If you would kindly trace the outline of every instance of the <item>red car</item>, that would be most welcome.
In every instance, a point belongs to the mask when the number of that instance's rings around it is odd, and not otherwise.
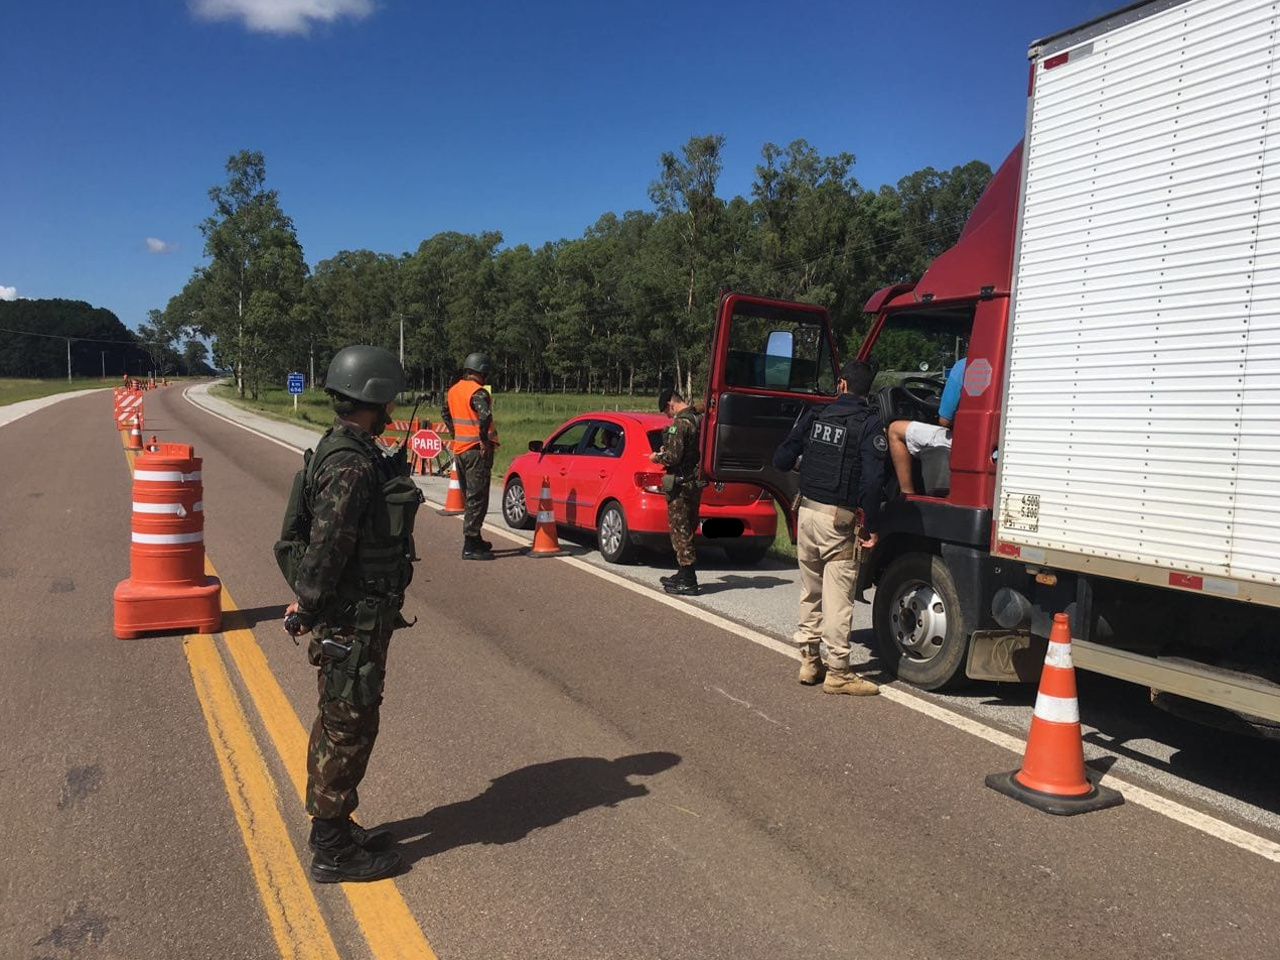
[[[601,553],[611,563],[627,562],[639,546],[670,549],[665,500],[661,487],[664,468],[650,461],[649,453],[659,450],[669,419],[657,413],[585,413],[562,424],[546,441],[530,441],[529,452],[515,458],[505,474],[502,502],[503,518],[512,529],[533,528],[543,481],[548,480],[556,524],[596,532]],[[721,547],[732,561],[754,564],[763,558],[776,536],[777,514],[772,496],[756,485],[737,482],[703,488],[697,545]]]

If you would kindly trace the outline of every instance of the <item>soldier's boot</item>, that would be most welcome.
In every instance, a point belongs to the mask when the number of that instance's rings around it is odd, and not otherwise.
[[[842,669],[829,668],[822,688],[824,693],[833,694],[842,694],[854,696],[874,696],[880,693],[879,687],[874,683],[862,677],[846,667]]]
[[[347,826],[351,840],[364,850],[375,853],[390,849],[395,843],[394,837],[389,829],[382,827],[367,829],[348,819]],[[316,836],[317,831],[313,822],[312,834],[309,840],[309,845],[313,852],[319,849]]]
[[[801,664],[798,677],[799,682],[804,685],[815,685],[822,682],[827,673],[827,669],[821,658],[820,653],[816,645],[809,644],[801,647]]]
[[[490,542],[478,536],[475,541],[487,552],[492,552],[493,548],[493,544]]]
[[[700,594],[700,588],[697,580],[694,566],[681,567],[673,581],[664,585],[664,591],[671,594],[689,596],[696,596]]]
[[[676,573],[660,577],[660,583],[665,587],[666,585],[674,583],[680,579],[680,572],[678,568]]]
[[[462,558],[470,560],[490,560],[494,558],[491,549],[485,547],[484,541],[477,537],[465,537],[462,553]]]
[[[373,852],[360,847],[354,838],[353,823],[336,820],[326,820],[313,818],[311,840],[314,851],[310,872],[312,879],[319,883],[372,881],[391,876],[399,870],[401,863],[400,855],[392,850]]]

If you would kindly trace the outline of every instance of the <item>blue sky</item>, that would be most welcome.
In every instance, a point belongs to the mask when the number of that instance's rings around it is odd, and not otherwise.
[[[0,298],[78,298],[112,310],[131,328],[179,291],[203,258],[198,223],[212,211],[206,191],[225,180],[225,161],[240,149],[259,150],[311,265],[345,248],[401,254],[437,232],[499,230],[509,245],[576,237],[603,212],[646,208],[661,151],[678,149],[690,136],[717,132],[727,138],[720,195],[748,194],[762,144],[804,138],[824,154],[854,153],[856,178],[870,189],[928,165],[943,169],[978,158],[996,166],[1022,134],[1029,42],[1109,11],[1119,3],[1076,0],[875,3],[696,0],[632,3],[483,0],[462,4],[389,0],[32,0],[7,5],[0,71],[0,185]]]

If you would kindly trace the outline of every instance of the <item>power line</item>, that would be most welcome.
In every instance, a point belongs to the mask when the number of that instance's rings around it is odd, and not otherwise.
[[[66,335],[59,335],[39,333],[32,331],[17,330],[0,327],[0,332],[51,339],[71,340],[77,342],[100,343],[127,345],[142,348],[142,343],[139,339],[129,340],[116,340]]]

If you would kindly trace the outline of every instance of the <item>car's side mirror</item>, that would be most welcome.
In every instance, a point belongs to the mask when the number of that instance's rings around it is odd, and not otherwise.
[[[528,448],[530,452],[542,452],[543,448],[543,440],[531,440],[528,444]]]

